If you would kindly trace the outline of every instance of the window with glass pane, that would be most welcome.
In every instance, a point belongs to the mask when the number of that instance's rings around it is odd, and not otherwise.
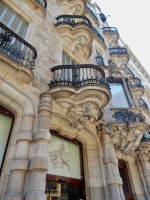
[[[25,35],[28,25],[25,21],[16,14],[9,8],[7,6],[0,2],[0,22],[1,22],[6,26],[16,33],[17,34],[23,38]]]
[[[71,81],[73,80],[73,76],[76,76],[74,75],[79,74],[78,69],[72,68],[73,69],[68,69],[66,68],[62,70],[61,79],[65,80],[69,80]],[[77,63],[70,57],[64,52],[63,51],[62,60],[62,65],[76,65]]]
[[[112,116],[112,113],[110,109],[113,108],[129,108],[129,104],[128,101],[123,85],[119,83],[110,83],[111,92],[112,96],[111,100],[104,109],[105,110],[104,117],[105,115],[105,119],[107,123],[109,122],[113,122],[114,120]]]

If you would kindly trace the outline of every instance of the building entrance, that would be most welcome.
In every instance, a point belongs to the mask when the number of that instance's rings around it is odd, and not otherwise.
[[[83,171],[82,154],[82,144],[78,141],[74,139],[70,139],[63,136],[54,131],[50,131],[51,133],[51,142],[48,149],[48,172],[46,178],[46,190],[47,200],[85,200],[85,192]]]

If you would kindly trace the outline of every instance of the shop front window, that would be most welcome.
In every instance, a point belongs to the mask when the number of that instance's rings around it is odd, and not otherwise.
[[[0,105],[0,174],[1,172],[4,160],[7,147],[8,143],[11,130],[11,128],[13,123],[14,115],[9,111]]]
[[[61,137],[57,135],[55,131],[51,131],[52,135],[51,136],[51,142],[48,149],[48,170],[46,180],[46,190],[47,200],[62,200],[60,199],[69,200],[78,200],[85,199],[84,178],[83,174],[82,155],[82,145],[78,141],[74,140],[67,139],[61,136]]]

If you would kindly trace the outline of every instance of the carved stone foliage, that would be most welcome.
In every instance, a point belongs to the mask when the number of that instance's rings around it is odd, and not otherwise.
[[[85,126],[87,125],[91,122],[92,123],[97,121],[101,118],[103,114],[101,110],[100,109],[100,104],[97,102],[91,102],[87,101],[87,102],[79,104],[80,105],[75,105],[75,104],[70,106],[67,112],[67,117],[70,118],[71,122],[72,122],[71,124],[73,128],[78,128],[80,130]]]
[[[114,117],[115,117],[117,122],[123,122],[127,123],[134,122],[144,122],[145,120],[145,116],[140,112],[137,114],[136,114],[131,111],[125,110],[121,110],[117,112],[115,112]]]
[[[138,88],[136,87],[140,88],[144,88],[142,84],[141,85],[141,80],[138,78],[132,78],[128,80],[128,85],[132,88]]]
[[[124,154],[126,155],[135,153],[135,151],[139,145],[142,137],[145,132],[147,129],[147,125],[144,123],[135,123],[133,124],[126,125],[120,124],[115,124],[111,125],[111,129],[113,130],[113,134],[110,135],[112,135],[111,140],[112,144],[114,144],[115,149],[119,150]]]

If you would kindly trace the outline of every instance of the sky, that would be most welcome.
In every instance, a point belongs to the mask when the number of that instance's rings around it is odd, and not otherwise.
[[[109,25],[117,28],[121,37],[123,40],[130,48],[138,59],[149,74],[150,76],[150,24],[149,19],[150,21],[150,1],[148,0],[94,0],[91,2],[96,2],[99,6],[101,10],[105,15],[105,16],[109,15],[112,16],[107,18],[107,23],[108,21]]]

